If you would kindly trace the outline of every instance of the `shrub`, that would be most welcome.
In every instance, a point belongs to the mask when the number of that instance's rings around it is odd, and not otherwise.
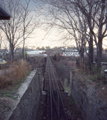
[[[20,60],[17,62],[13,62],[8,69],[4,70],[2,75],[0,77],[0,88],[5,88],[9,86],[11,86],[19,82],[25,77],[26,77],[29,72],[31,69],[30,65],[24,60]]]

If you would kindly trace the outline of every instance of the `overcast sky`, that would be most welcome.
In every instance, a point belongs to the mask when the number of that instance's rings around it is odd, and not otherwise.
[[[44,46],[44,47],[48,46],[53,47],[64,46],[68,46],[69,44],[69,46],[73,44],[74,46],[74,42],[63,42],[62,37],[64,34],[65,33],[61,31],[63,30],[58,30],[57,28],[49,27],[44,24],[44,25],[37,27],[36,28],[32,35],[30,35],[30,38],[26,40],[25,45],[27,47],[32,48],[36,49],[35,48]],[[45,23],[48,15],[49,15],[47,8],[48,8],[48,5],[47,5],[42,2],[40,1],[42,0],[34,0],[37,2],[33,2],[33,0],[31,0],[29,8],[32,11],[31,16],[35,17],[34,18],[35,23],[37,21],[38,23],[38,19],[41,23]],[[7,0],[1,1],[3,0],[0,0],[1,3],[5,2]],[[22,0],[21,1],[24,5],[24,0]],[[7,45],[8,47],[10,46],[8,45]],[[5,39],[7,38],[2,38]],[[49,20],[49,17],[48,18]]]
[[[36,28],[34,34],[33,33],[32,38],[29,39],[26,43],[27,46],[30,47],[35,47],[33,46],[37,47],[48,46],[52,47],[63,46],[68,46],[66,45],[70,46],[70,43],[71,45],[74,45],[72,42],[72,44],[70,42],[70,41],[67,43],[63,42],[63,40],[61,40],[63,34],[56,28],[50,28],[50,27],[46,29],[42,26],[43,27],[40,27]],[[44,22],[46,20],[45,15],[48,14],[46,8],[47,10],[47,5],[46,5],[41,2],[36,0],[36,3],[32,2],[31,1],[30,8],[33,9],[34,9],[34,16],[36,13],[36,16],[38,12],[38,14],[40,13],[37,11],[41,11],[41,15],[40,18],[38,17],[40,20]],[[59,34],[60,33],[62,34]]]
[[[44,45],[44,47],[48,46],[52,47],[65,46],[73,46],[75,45],[75,41],[74,40],[70,40],[73,38],[69,38],[69,35],[63,30],[58,29],[54,27],[53,29],[53,27],[49,27],[44,24],[44,25],[37,27],[36,28],[34,32],[26,42],[26,45],[24,45],[30,48],[34,48],[34,49],[38,47],[43,47]],[[47,5],[42,3],[40,0],[36,0],[35,4],[33,1],[34,0],[32,0],[30,4],[30,5],[29,9],[32,10],[32,14],[35,19],[34,20],[35,22],[39,20],[40,21],[43,23],[45,23],[47,18],[49,19],[49,17],[46,17],[50,14],[46,11],[49,11],[47,10],[48,6]],[[64,37],[68,37],[68,38],[69,40],[65,42],[63,39]]]

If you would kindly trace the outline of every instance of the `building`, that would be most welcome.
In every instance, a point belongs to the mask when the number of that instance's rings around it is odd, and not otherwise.
[[[0,20],[9,20],[11,16],[9,14],[0,4]]]
[[[67,51],[63,52],[62,56],[66,56],[79,57],[80,56],[78,51],[72,51],[74,50],[70,51]]]

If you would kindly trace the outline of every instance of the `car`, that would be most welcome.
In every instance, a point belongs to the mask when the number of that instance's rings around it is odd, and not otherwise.
[[[5,60],[1,59],[0,60],[0,65],[6,64],[7,62]]]
[[[4,66],[5,66],[6,62],[7,63],[4,59],[0,59],[0,68]]]

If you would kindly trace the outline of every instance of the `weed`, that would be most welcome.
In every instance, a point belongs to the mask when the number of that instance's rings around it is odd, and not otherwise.
[[[72,104],[75,104],[75,102],[72,96],[70,96],[71,100],[70,98]]]
[[[91,69],[91,71],[89,71],[91,75],[95,75],[93,74],[98,73],[96,72],[101,70],[100,69],[98,70],[96,66],[92,66]]]
[[[97,82],[97,87],[101,86],[100,85],[100,81],[98,84]]]
[[[0,92],[0,96],[9,97],[11,97],[11,94],[7,92]]]
[[[11,96],[12,99],[16,100],[18,97],[18,95],[14,96]]]
[[[11,107],[7,105],[3,105],[5,106],[3,107],[7,109],[7,111],[11,110]]]
[[[96,77],[91,76],[89,79],[93,81],[96,81]]]
[[[80,115],[82,113],[79,111],[77,111],[77,114]]]

